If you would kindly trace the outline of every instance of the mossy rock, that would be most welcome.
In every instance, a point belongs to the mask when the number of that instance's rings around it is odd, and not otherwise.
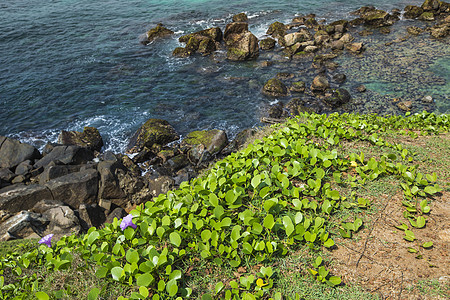
[[[142,42],[144,44],[148,44],[154,40],[158,38],[159,38],[174,34],[174,32],[173,31],[166,28],[160,23],[159,22],[156,27],[151,29],[148,31],[147,31],[146,35],[147,39]]]
[[[436,0],[425,0],[421,7],[424,11],[437,11],[439,8],[441,4],[440,1]]]
[[[208,55],[215,51],[216,49],[216,44],[213,39],[209,38],[206,38],[202,40],[199,45],[198,48],[197,52],[203,55],[203,56]]]
[[[266,38],[262,40],[261,40],[259,44],[260,49],[265,50],[270,50],[274,48],[276,43],[276,41],[274,39],[270,38]]]
[[[58,143],[65,145],[75,145],[88,148],[93,151],[100,151],[103,145],[103,140],[97,128],[93,127],[84,127],[83,132],[72,131],[68,131],[62,130],[58,138]]]
[[[130,140],[128,147],[130,153],[135,153],[140,151],[143,147],[152,148],[152,146],[156,144],[161,145],[165,145],[171,142],[179,139],[179,136],[175,130],[166,120],[158,119],[149,119],[139,128]]]
[[[427,21],[434,21],[435,19],[433,12],[428,12],[430,11],[422,13],[419,17],[420,20]]]
[[[286,25],[282,23],[277,21],[277,22],[272,23],[269,27],[266,33],[267,34],[271,35],[274,37],[283,37],[286,33]]]
[[[232,17],[233,22],[248,22],[248,18],[246,14],[244,13],[240,13],[235,15]]]
[[[302,93],[305,91],[306,87],[306,86],[305,82],[301,81],[296,81],[298,82],[293,82],[289,89],[293,92]]]
[[[228,47],[227,55],[227,59],[235,61],[239,61],[250,60],[256,59],[259,55],[259,51],[258,40],[251,32],[246,32],[238,36],[240,37],[233,44]]]
[[[223,37],[223,35],[222,30],[218,27],[215,27],[203,30],[193,33],[181,36],[179,39],[179,42],[186,43],[188,42],[191,37],[196,36],[197,36],[197,38],[201,37],[205,37],[213,39],[213,40],[218,42],[222,41]]]
[[[192,55],[192,52],[183,47],[178,47],[174,49],[172,53],[173,56],[178,57],[184,58],[188,57]]]
[[[316,19],[314,18],[310,18],[306,20],[305,21],[305,26],[308,28],[314,28],[318,26],[319,25]]]
[[[214,129],[212,130],[196,131],[190,132],[182,142],[182,146],[191,148],[198,145],[203,145],[205,150],[209,152],[212,155],[216,154],[222,150],[228,143],[228,139],[226,133],[222,130]]]
[[[287,96],[288,92],[287,88],[284,84],[283,82],[276,78],[272,78],[267,81],[262,90],[263,93],[270,96],[276,97],[283,96]]]
[[[418,17],[423,13],[423,9],[420,7],[412,5],[409,5],[405,7],[405,8],[404,18],[409,19],[414,19]]]
[[[336,108],[341,106],[347,103],[351,100],[351,96],[347,89],[339,88],[340,89],[333,90],[331,97],[327,97],[323,100],[328,104],[333,108]]]

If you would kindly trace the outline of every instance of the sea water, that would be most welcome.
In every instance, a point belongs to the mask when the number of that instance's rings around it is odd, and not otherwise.
[[[259,61],[233,62],[198,56],[185,59],[175,58],[171,54],[174,48],[181,46],[178,36],[214,26],[225,27],[235,13],[246,12],[250,19],[249,29],[259,38],[263,38],[268,27],[274,21],[289,23],[295,15],[315,13],[319,19],[330,21],[351,17],[348,13],[365,5],[372,5],[388,11],[411,4],[420,5],[422,1],[390,0],[357,1],[353,0],[309,0],[305,1],[231,0],[162,0],[130,1],[106,0],[102,1],[80,0],[2,0],[0,4],[0,135],[12,136],[41,147],[48,142],[55,142],[60,130],[81,130],[85,126],[98,127],[105,141],[105,149],[117,152],[124,151],[129,138],[137,128],[149,118],[160,118],[168,120],[182,136],[191,131],[216,128],[225,129],[231,138],[240,130],[258,125],[262,109],[275,100],[262,95],[260,91],[265,81],[282,72],[304,67],[286,62],[270,68],[259,68]],[[440,54],[430,64],[429,72],[446,81],[434,90],[434,96],[441,99],[437,109],[448,113],[448,59],[445,44],[441,42]],[[145,46],[139,42],[143,34],[160,22],[176,33],[172,36]],[[375,80],[363,82],[377,94],[387,94],[394,88],[387,79]],[[349,74],[371,66],[362,63],[358,67],[343,56],[340,61],[351,85],[359,82]],[[311,80],[313,74],[305,74],[305,80]],[[383,106],[373,108],[382,114]],[[408,87],[404,91],[415,90],[419,87]]]

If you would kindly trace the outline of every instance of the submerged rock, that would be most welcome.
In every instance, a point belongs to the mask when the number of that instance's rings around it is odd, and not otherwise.
[[[323,92],[330,87],[329,83],[326,77],[322,75],[319,75],[314,78],[311,86],[311,90],[315,92]]]
[[[154,28],[153,28],[146,32],[146,39],[140,42],[145,45],[146,45],[150,43],[154,40],[158,38],[159,38],[174,34],[174,32],[173,31],[166,28],[160,23]]]
[[[288,92],[286,87],[283,82],[276,78],[272,78],[267,81],[262,90],[263,93],[270,96],[277,97],[287,96]]]
[[[336,108],[341,106],[347,103],[351,100],[351,96],[347,89],[340,88],[339,89],[333,90],[332,95],[328,97],[325,98],[324,101],[333,108]]]

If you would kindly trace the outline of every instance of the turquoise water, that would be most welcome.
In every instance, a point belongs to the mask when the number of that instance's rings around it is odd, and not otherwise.
[[[48,1],[26,0],[3,0],[0,5],[0,135],[10,135],[41,147],[46,141],[55,141],[60,130],[80,130],[85,126],[97,126],[106,141],[106,149],[122,151],[132,133],[149,118],[162,118],[168,120],[183,136],[192,130],[216,128],[226,129],[231,137],[244,128],[259,125],[261,110],[274,100],[261,96],[260,89],[265,81],[280,72],[306,67],[300,62],[295,65],[286,62],[267,69],[259,68],[258,62],[233,63],[223,60],[223,52],[211,57],[194,57],[187,59],[176,59],[171,56],[172,50],[179,45],[177,38],[181,35],[212,26],[224,27],[231,19],[232,15],[244,11],[250,16],[250,30],[259,37],[263,37],[269,24],[275,21],[289,22],[296,14],[317,13],[318,19],[325,18],[330,21],[350,17],[347,13],[364,5],[372,4],[382,9],[402,8],[408,4],[420,4],[421,1],[388,1],[384,0],[362,1],[341,0],[277,1],[212,1],[200,0],[178,1],[114,1],[60,0]],[[159,22],[176,32],[174,36],[146,46],[139,44],[139,37]],[[298,75],[305,80],[312,80],[313,70]],[[439,76],[448,77],[448,69],[435,68]],[[438,93],[446,94],[447,83]],[[448,104],[442,104],[441,108],[448,109]]]

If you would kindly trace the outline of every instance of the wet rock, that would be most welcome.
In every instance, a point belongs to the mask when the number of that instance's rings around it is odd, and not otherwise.
[[[84,203],[93,203],[97,200],[98,184],[98,172],[94,169],[90,169],[70,174],[48,181],[45,185],[55,200],[60,200],[70,206],[75,208]]]
[[[72,131],[68,131],[62,130],[58,138],[58,143],[65,145],[75,145],[87,148],[91,150],[100,152],[103,145],[103,140],[97,128],[93,127],[84,127],[83,132]]]
[[[267,34],[272,36],[276,38],[283,37],[286,35],[286,25],[280,22],[273,22],[269,27],[266,33]]]
[[[362,42],[356,42],[358,43],[353,43],[346,45],[346,49],[350,52],[355,54],[359,54],[363,52],[365,50],[364,45]]]
[[[315,92],[323,92],[330,87],[329,83],[326,77],[322,75],[319,75],[314,78],[311,86],[311,90]]]
[[[304,52],[307,53],[313,53],[318,51],[319,49],[319,47],[311,45],[307,46],[304,48]]]
[[[367,7],[363,7],[357,11],[356,12],[363,20],[364,24],[373,27],[378,27],[389,26],[393,24],[393,22],[389,15],[390,14],[385,11],[376,9],[374,7],[371,6]]]
[[[172,52],[173,56],[182,57],[187,57],[192,55],[195,53],[199,53],[204,56],[208,55],[215,51],[219,48],[219,44],[223,37],[223,34],[220,28],[214,27],[179,37],[179,41],[187,44],[185,48],[178,47]]]
[[[223,38],[228,46],[233,44],[241,38],[242,34],[249,32],[248,27],[248,23],[246,22],[234,22],[226,25],[226,26],[223,37]]]
[[[311,28],[316,28],[319,24],[315,18],[315,16],[313,17],[307,18],[304,23],[304,25],[308,28],[313,29]]]
[[[421,7],[424,11],[437,11],[439,9],[440,5],[440,1],[438,0],[425,0]]]
[[[175,130],[166,120],[158,119],[149,119],[139,128],[130,140],[128,147],[128,153],[136,153],[140,151],[143,147],[151,148],[155,144],[161,145],[165,145],[171,142],[179,139],[179,137]]]
[[[424,31],[421,28],[413,26],[409,26],[411,27],[407,27],[407,32],[412,35],[418,35]]]
[[[389,34],[391,31],[391,29],[387,27],[383,27],[379,29],[380,33],[385,34]]]
[[[260,49],[265,50],[270,50],[274,48],[276,43],[276,41],[274,39],[270,38],[266,38],[262,40],[261,40],[259,44]]]
[[[285,72],[279,72],[281,73],[277,73],[276,77],[281,80],[287,80],[292,79],[295,75],[293,73]]]
[[[298,82],[293,82],[289,89],[292,92],[303,93],[305,91],[306,87],[306,86],[305,82],[301,81],[296,81]]]
[[[346,75],[341,73],[342,74],[337,74],[333,76],[333,80],[337,83],[341,84],[345,82],[346,80]]]
[[[205,37],[206,38],[210,38],[217,42],[218,42],[222,41],[223,37],[223,33],[221,29],[218,27],[213,27],[186,35],[182,36],[179,38],[179,42],[186,43],[193,37],[197,36],[197,38]]]
[[[336,40],[331,43],[331,49],[334,50],[343,50],[344,48],[344,42],[340,40]]]
[[[412,101],[405,101],[397,103],[398,108],[404,111],[410,111],[412,107]]]
[[[404,11],[405,11],[403,16],[407,19],[414,19],[418,17],[423,13],[423,9],[420,7],[412,5],[409,5],[405,7]]]
[[[233,22],[248,22],[248,18],[246,14],[244,13],[240,13],[235,15],[232,17]]]
[[[17,140],[1,136],[0,135],[0,168],[14,168],[22,162],[28,160],[33,160],[42,157],[38,150],[34,147],[28,144],[22,143]]]
[[[430,34],[435,38],[442,38],[447,37],[450,33],[450,25],[449,23],[445,23],[443,24],[439,24],[434,26],[430,28]]]
[[[283,108],[284,106],[282,102],[277,102],[269,106],[268,110],[267,115],[269,118],[277,119],[281,119],[283,115]]]
[[[434,101],[432,97],[428,95],[429,96],[426,96],[422,98],[422,102],[427,103],[433,103]]]
[[[334,26],[335,32],[342,33],[346,32],[349,24],[350,23],[346,20],[339,20],[331,23],[330,25]]]
[[[242,34],[240,38],[230,46],[228,48],[227,55],[227,59],[235,61],[251,60],[256,59],[259,55],[259,51],[258,40],[255,35],[250,32],[245,32],[247,33]]]
[[[13,239],[26,238],[31,235],[35,233],[42,234],[44,231],[49,221],[44,217],[40,214],[30,212],[26,211],[23,211],[9,218],[5,221],[0,224],[0,241],[5,241]]]
[[[359,32],[359,35],[362,36],[368,36],[373,34],[373,31],[365,30],[363,30]]]
[[[287,34],[284,36],[285,46],[288,47],[300,42],[300,43],[308,40],[308,36],[303,32],[296,32],[288,34]]]
[[[347,103],[351,100],[351,96],[347,89],[340,88],[339,89],[333,90],[332,95],[328,97],[325,98],[324,101],[333,108],[336,108],[341,106]]]
[[[280,97],[287,96],[288,92],[286,87],[283,82],[276,78],[274,78],[267,81],[262,90],[263,93],[269,96],[276,97]]]
[[[350,33],[346,33],[338,40],[344,43],[345,44],[352,42],[354,39],[354,38]]]
[[[145,45],[146,45],[150,43],[155,39],[167,36],[174,34],[174,32],[164,27],[163,24],[159,23],[155,28],[153,28],[146,32],[146,38],[142,41],[140,42]]]
[[[121,207],[117,207],[106,217],[106,221],[105,222],[110,224],[113,223],[115,217],[118,220],[122,219],[128,215],[126,211],[122,208]]]
[[[15,185],[9,186],[0,190],[0,210],[6,211],[10,213],[16,213],[22,210],[28,210],[34,207],[36,203],[42,200],[49,199],[53,199],[52,194],[49,189],[44,186],[36,184],[30,185]]]
[[[356,90],[361,93],[362,93],[366,91],[366,89],[365,85],[360,85],[356,87]]]
[[[434,21],[435,19],[434,14],[431,12],[427,12],[427,11],[423,13],[419,16],[418,20],[419,19],[423,21]]]
[[[182,154],[181,154],[168,159],[164,164],[163,162],[162,168],[166,169],[167,173],[168,174],[172,175],[179,170],[189,165],[189,161],[186,155]]]
[[[183,47],[178,47],[174,49],[172,53],[173,56],[181,58],[186,58],[192,55],[193,53],[187,49]]]
[[[52,208],[44,212],[42,216],[48,220],[49,222],[46,233],[52,233],[56,235],[64,235],[77,234],[80,232],[81,228],[79,220],[72,209],[67,206],[61,206]]]
[[[94,153],[89,149],[77,146],[55,146],[51,152],[35,163],[33,167],[37,169],[37,168],[44,167],[48,165],[53,162],[56,164],[75,165],[85,164],[90,161],[94,158]]]

